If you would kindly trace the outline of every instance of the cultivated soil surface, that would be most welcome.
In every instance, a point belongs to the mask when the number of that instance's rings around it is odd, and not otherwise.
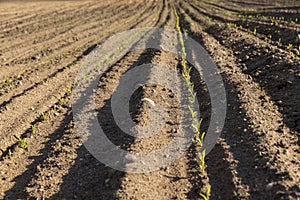
[[[109,0],[57,1],[0,1],[0,199],[121,199],[125,200],[134,199],[202,199],[200,193],[204,193],[211,187],[210,199],[300,199],[300,14],[300,1],[232,0],[205,0],[201,1],[187,0],[127,0],[113,1]],[[72,112],[72,89],[76,86],[75,79],[82,63],[98,44],[102,43],[113,34],[136,28],[153,27],[176,29],[177,19],[185,36],[189,36],[203,46],[216,64],[223,79],[227,98],[227,110],[225,124],[221,135],[214,148],[206,157],[206,169],[202,172],[199,167],[199,146],[195,141],[187,152],[170,165],[149,173],[130,173],[115,170],[98,161],[86,148],[77,131]],[[150,138],[135,138],[124,133],[115,123],[111,107],[111,98],[123,75],[135,67],[146,63],[159,64],[181,73],[182,67],[182,58],[164,50],[145,49],[132,51],[126,54],[109,66],[102,76],[95,92],[96,99],[95,103],[99,123],[108,138],[118,147],[131,152],[151,152],[159,149],[168,144],[180,128],[180,117],[182,113],[179,100],[171,89],[164,85],[154,84],[143,84],[131,96],[129,110],[132,120],[139,126],[150,124],[149,115],[155,108],[150,99],[157,105],[164,107],[168,117],[162,129]],[[205,132],[210,124],[211,110],[210,95],[202,76],[192,67],[191,79],[194,83],[203,121],[202,128]],[[157,71],[151,69],[146,72],[149,83],[162,75]],[[28,143],[22,149],[19,137]],[[164,46],[162,37],[154,40]],[[174,44],[181,45],[180,41],[175,39]],[[174,14],[175,7],[179,18]]]

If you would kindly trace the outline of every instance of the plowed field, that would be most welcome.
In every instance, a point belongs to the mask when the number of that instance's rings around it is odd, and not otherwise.
[[[204,194],[211,187],[210,199],[300,199],[300,1],[232,0],[155,0],[143,1],[139,0],[115,1],[108,0],[58,1],[0,1],[0,199],[159,199],[202,199],[200,193]],[[212,151],[205,158],[205,171],[199,170],[199,146],[195,141],[186,153],[170,165],[148,173],[137,173],[123,172],[113,169],[97,160],[86,148],[77,131],[72,109],[72,92],[77,74],[86,57],[100,44],[114,34],[137,28],[154,27],[178,30],[179,25],[184,36],[192,38],[204,47],[216,64],[224,83],[227,100],[227,110],[225,124],[221,135]],[[181,108],[178,100],[172,91],[164,85],[146,84],[138,88],[132,95],[130,102],[131,117],[135,123],[141,125],[149,123],[148,115],[154,108],[150,100],[166,108],[168,120],[159,133],[147,139],[130,137],[122,132],[115,123],[111,108],[111,97],[121,78],[129,70],[144,63],[162,64],[181,72],[184,59],[164,50],[146,50],[128,52],[111,65],[103,74],[98,84],[96,105],[98,113],[98,120],[108,138],[117,146],[128,151],[141,152],[148,152],[156,150],[167,144],[180,127]],[[207,131],[212,113],[211,98],[203,78],[192,68],[191,79],[194,83],[203,121],[202,130]],[[160,76],[159,72],[150,69],[146,76],[149,82]],[[155,38],[157,42],[163,43],[162,38]],[[175,43],[181,45],[179,38]]]

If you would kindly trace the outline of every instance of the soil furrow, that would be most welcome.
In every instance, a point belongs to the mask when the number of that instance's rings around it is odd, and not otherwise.
[[[16,11],[17,16],[14,18],[17,20],[1,18],[3,19],[2,24],[6,23],[5,24],[5,29],[2,29],[0,33],[4,34],[4,36],[9,36],[13,34],[11,33],[21,34],[18,31],[27,26],[35,25],[38,22],[42,24],[45,26],[51,25],[44,22],[53,22],[56,20],[59,20],[55,22],[59,22],[60,16],[64,18],[70,16],[68,15],[65,16],[66,13],[70,14],[76,12],[74,11],[78,11],[78,6],[88,7],[92,4],[90,2],[86,2],[80,3],[79,1],[76,3],[69,3],[65,6],[63,2],[59,3],[53,4],[54,6],[50,8],[47,5],[47,9],[41,7],[39,11],[38,9],[35,14],[29,15],[27,14],[32,12],[32,10],[30,10],[22,11],[26,13],[24,17],[20,16],[18,11]],[[27,5],[26,4],[34,7],[35,3],[32,6],[32,3],[24,3],[23,6]],[[53,15],[55,12],[56,18],[53,19]],[[8,8],[6,9],[12,10],[15,8]],[[105,4],[101,5],[102,6],[106,6],[105,2],[102,2]],[[18,30],[16,30],[16,26],[18,26]],[[43,26],[39,28],[43,29]]]
[[[233,61],[229,60],[228,64],[218,64],[226,73],[229,83],[237,87],[232,91],[240,91],[236,95],[237,101],[240,102],[240,109],[244,109],[244,114],[241,119],[241,122],[237,122],[236,119],[231,119],[234,127],[241,127],[241,132],[245,132],[241,138],[241,143],[250,155],[256,155],[256,160],[245,162],[245,157],[250,157],[243,155],[238,151],[242,151],[241,149],[232,147],[233,156],[238,158],[239,163],[238,170],[245,169],[251,163],[257,163],[258,159],[262,161],[260,164],[265,163],[266,167],[260,167],[254,166],[254,171],[250,172],[246,177],[242,170],[239,174],[244,176],[242,183],[246,183],[250,188],[250,195],[254,194],[256,199],[263,194],[268,181],[272,182],[270,179],[276,180],[276,178],[281,177],[279,181],[272,185],[276,185],[272,189],[277,190],[277,193],[273,193],[274,197],[288,197],[293,198],[300,194],[297,188],[299,178],[297,174],[297,163],[288,159],[285,152],[287,151],[292,154],[291,158],[295,159],[298,155],[297,150],[298,146],[295,142],[295,132],[288,130],[290,129],[281,123],[285,120],[280,112],[280,108],[268,96],[270,92],[261,91],[251,76],[247,75],[240,67],[243,63],[239,63],[240,61],[238,57],[233,57]],[[214,54],[226,52],[227,56],[231,54],[229,50],[221,46],[226,36],[226,41],[231,41],[238,35],[225,35],[218,29],[211,32],[209,28],[203,29],[216,38],[209,37],[199,26],[197,32],[203,38],[202,41],[209,51]],[[249,174],[264,174],[263,180],[250,182]],[[225,133],[223,136],[230,146],[235,146],[230,142],[234,142],[238,133],[235,133],[235,139],[228,137]],[[265,149],[263,146],[267,141],[274,149]],[[251,86],[250,93],[245,91],[246,85]],[[190,24],[204,24],[200,20]],[[286,174],[287,167],[293,169]],[[244,83],[238,82],[238,80],[248,80]],[[261,185],[255,185],[256,182],[265,183]],[[271,169],[266,175],[265,169]],[[264,115],[257,116],[258,113],[264,113]],[[227,131],[232,134],[233,129]],[[271,95],[277,90],[273,89]],[[258,45],[257,43],[250,45],[252,46]],[[244,78],[238,78],[238,76],[244,76]],[[249,148],[253,148],[253,150],[249,152]],[[231,103],[236,106],[237,102]],[[217,39],[219,42],[212,42]],[[249,119],[250,123],[245,124]],[[224,37],[220,41],[220,36]],[[245,141],[247,141],[247,145],[244,145]],[[229,95],[228,100],[232,99]],[[231,45],[231,49],[235,50]],[[230,46],[224,45],[228,48]],[[253,112],[252,107],[255,108]],[[281,143],[284,145],[277,145]],[[206,27],[208,25],[204,23]]]
[[[212,14],[211,11],[208,10],[205,12],[202,11],[203,5],[197,4],[191,4],[191,7],[196,10],[200,13],[202,13],[202,16],[215,23],[217,22],[222,24],[225,23],[230,27],[234,27],[240,31],[245,33],[254,35],[259,38],[266,41],[271,45],[276,46],[280,48],[290,54],[295,56],[299,56],[300,52],[297,48],[299,43],[298,28],[289,26],[285,29],[286,25],[279,24],[275,26],[274,24],[272,25],[260,22],[259,23],[255,22],[240,20],[230,17],[225,18],[221,15]]]
[[[44,192],[44,188],[37,188],[34,186],[40,186],[32,181],[25,193],[24,187],[29,183],[33,173],[34,173],[39,169],[38,165],[45,159],[46,159],[45,155],[39,155],[37,151],[39,149],[43,149],[42,152],[47,153],[52,146],[55,142],[56,134],[52,134],[51,139],[46,142],[45,148],[41,142],[40,147],[36,146],[37,149],[30,152],[30,156],[37,155],[37,159],[32,162],[24,163],[15,167],[16,173],[24,172],[21,176],[15,178],[15,185],[9,190],[5,194],[5,198],[23,198],[32,195],[36,197],[50,197],[58,191],[60,184],[59,184],[61,179],[57,179],[58,181],[56,187],[53,187],[51,191]],[[24,98],[28,100],[30,93],[35,95],[35,102],[31,102],[36,106],[34,112],[39,113],[36,118],[40,117],[40,113],[44,107],[36,108],[37,105],[53,105],[57,99],[61,98],[60,91],[62,95],[65,93],[66,83],[69,88],[72,83],[78,67],[73,66],[72,68],[65,69],[63,72],[59,73],[54,77],[45,82],[45,84],[39,86],[32,91],[28,92],[24,97],[22,96],[17,99],[17,101],[21,101]],[[48,84],[52,85],[53,94],[55,94],[55,98],[52,98],[54,100],[51,104],[52,99],[48,97],[41,93],[44,99],[37,98],[36,93],[39,90],[43,90]],[[50,129],[44,129],[48,126],[47,123],[39,125],[39,131],[43,131],[43,133],[47,134],[47,131],[55,133],[58,132],[58,133],[62,131],[61,127],[57,131],[53,130],[57,127],[55,125],[63,127],[64,124],[59,125],[62,121],[55,119],[53,119],[54,126]],[[8,181],[17,175],[16,174],[8,171],[3,171],[4,178],[2,180]],[[149,17],[148,17],[140,21],[134,26],[140,26],[145,23],[150,22]],[[25,154],[19,153],[14,153],[14,156],[24,159]],[[5,160],[0,164],[3,166],[9,164],[9,158],[5,158]],[[7,190],[13,184],[7,184],[3,191]],[[31,166],[29,170],[23,172],[27,165]],[[70,160],[70,165],[64,167],[69,168],[73,160]],[[26,116],[30,118],[34,115],[30,114]],[[58,116],[66,114],[64,112],[58,115]],[[25,119],[29,121],[33,121],[33,119]],[[20,121],[21,120],[17,120],[14,125]],[[63,137],[60,134],[57,138]],[[55,84],[58,88],[53,88]],[[61,120],[65,121],[65,118],[61,118]],[[70,159],[76,159],[74,157],[70,157]],[[43,164],[47,164],[47,160],[43,163]],[[62,178],[65,174],[61,173]],[[53,154],[48,156],[54,156]],[[27,107],[30,106],[28,103]],[[137,22],[132,22],[133,24]],[[53,114],[56,116],[56,113]],[[68,169],[65,171],[68,172]],[[73,74],[69,72],[73,72]],[[48,117],[52,118],[51,116]]]
[[[21,80],[23,85],[29,78],[29,80],[33,78],[34,78],[33,83],[34,82],[38,81],[33,77],[28,77],[29,74],[35,73],[39,71],[39,72],[52,70],[58,70],[60,69],[54,66],[53,67],[53,63],[58,64],[62,60],[65,64],[61,63],[63,64],[60,66],[66,65],[65,56],[66,52],[67,52],[69,58],[69,54],[73,54],[77,51],[83,51],[80,49],[88,48],[86,47],[95,41],[93,40],[97,41],[101,40],[103,36],[100,36],[102,37],[96,35],[103,27],[98,27],[95,29],[91,29],[92,32],[88,34],[94,35],[93,38],[85,36],[82,37],[86,37],[84,39],[80,37],[78,41],[70,44],[69,46],[63,47],[59,47],[62,49],[57,49],[55,50],[60,50],[61,52],[54,51],[58,54],[54,55],[44,55],[48,57],[45,61],[34,61],[34,60],[29,63],[26,63],[25,66],[27,66],[28,70],[26,68],[22,70],[23,72],[16,75],[14,74],[13,77],[17,76],[20,78],[14,80],[16,81]],[[120,23],[120,22],[116,21],[110,26],[113,28],[106,29],[105,32],[102,32],[102,35],[105,35],[107,31],[112,32],[115,26],[117,29]],[[14,81],[9,84],[13,85],[12,86],[5,89],[5,91],[9,90],[10,89],[14,89],[19,84],[14,84]],[[21,68],[23,67],[17,65],[15,67]],[[11,70],[15,73],[15,69],[14,71],[12,67]],[[12,77],[12,75],[6,75],[7,78],[7,76]],[[50,65],[50,68],[45,68]],[[3,85],[4,85],[8,84],[4,82]],[[7,73],[11,71],[7,70]],[[77,53],[75,53],[75,58]],[[125,20],[126,24],[127,20]],[[4,75],[5,77],[5,73],[3,73]],[[83,53],[86,54],[87,52]],[[121,23],[122,24],[125,22]],[[51,68],[54,67],[56,68]]]
[[[43,39],[40,41],[36,36],[35,38],[36,42],[30,43],[31,48],[29,50],[28,45],[21,48],[19,46],[18,51],[9,52],[6,56],[3,53],[3,56],[7,57],[14,57],[14,59],[9,59],[3,64],[8,64],[12,65],[24,62],[24,61],[32,59],[32,55],[34,55],[35,59],[41,57],[48,52],[58,50],[57,48],[59,48],[70,45],[70,44],[80,40],[84,37],[90,36],[95,34],[95,29],[99,31],[98,29],[103,27],[108,24],[112,26],[117,23],[118,16],[120,19],[129,17],[131,15],[120,16],[122,15],[113,15],[113,18],[108,18],[102,22],[94,19],[87,24],[81,22],[80,26],[75,26],[71,29],[66,29],[62,32],[56,32],[54,36],[50,34],[48,40]],[[83,33],[79,30],[86,29],[86,32]],[[143,5],[139,4],[136,6],[139,7]],[[19,57],[15,55],[21,54]],[[112,15],[112,12],[107,14]],[[119,11],[118,14],[122,14]],[[124,11],[126,9],[121,9]],[[55,46],[52,44],[55,43]],[[24,45],[26,45],[26,41],[25,43]]]
[[[38,20],[40,18],[44,18],[41,16],[36,16],[37,21],[31,23],[36,25],[38,21],[38,32],[34,31],[35,27],[31,27],[31,24],[26,24],[24,25],[26,29],[22,30],[18,25],[18,33],[23,33],[18,35],[12,34],[10,32],[9,36],[14,37],[10,39],[6,37],[4,43],[9,43],[10,46],[5,45],[6,49],[1,50],[4,51],[10,48],[19,47],[20,49],[20,45],[27,43],[33,40],[40,43],[41,42],[50,39],[56,35],[60,34],[64,32],[69,31],[75,27],[82,24],[93,21],[100,21],[104,17],[113,15],[109,10],[114,10],[114,12],[120,14],[119,10],[124,11],[124,2],[120,2],[120,4],[115,4],[103,6],[98,6],[97,4],[91,7],[84,7],[80,9],[68,11],[67,19],[65,13],[57,14],[54,21],[50,21],[49,19],[52,19],[51,12],[49,14],[49,18],[44,21]],[[52,29],[48,30],[50,26]],[[86,28],[80,29],[82,30]],[[106,13],[103,12],[106,11]]]
[[[38,83],[33,85],[33,87],[25,90],[25,94],[18,95],[12,99],[14,100],[10,102],[13,105],[7,104],[5,110],[10,110],[5,112],[10,115],[12,115],[11,111],[9,107],[14,107],[17,103],[17,105],[21,103],[18,102],[25,102],[24,98],[25,99],[27,99],[27,95],[32,94],[36,95],[36,90],[39,90],[39,88],[48,87],[44,85],[49,81],[53,81],[53,79],[55,79],[60,80],[64,82],[67,80],[57,78],[57,76],[61,76],[63,74],[70,74],[69,70],[74,71],[76,71],[76,67],[72,65],[74,65],[77,61],[75,59],[75,63],[72,60],[72,64],[66,65],[62,65],[64,66],[60,69],[55,71],[54,73]],[[31,105],[35,105],[36,102],[39,102],[39,97],[38,99],[35,95],[35,101],[31,101],[31,104],[27,105],[29,109]],[[4,127],[9,127],[9,123],[2,121],[3,127],[2,125],[2,129],[7,129]],[[18,115],[14,115],[17,120],[20,121],[20,119],[18,119]],[[65,90],[66,88],[65,86],[60,89]],[[0,114],[4,117],[5,117],[5,113]],[[74,76],[71,76],[70,83],[72,78],[74,79]],[[41,105],[45,101],[40,101]],[[16,114],[20,110],[15,110]],[[52,83],[59,83],[54,80],[54,82]],[[60,83],[58,85],[61,87]],[[40,93],[41,94],[45,95],[46,94]],[[57,85],[58,84],[53,84],[55,85]],[[50,92],[51,94],[51,91],[47,91]],[[81,59],[80,56],[79,59]],[[43,89],[40,90],[43,91]],[[21,114],[24,115],[24,114],[25,113]],[[24,110],[24,105],[23,108]],[[15,122],[14,125],[15,127]]]
[[[292,0],[277,0],[273,1],[259,0],[205,0],[201,1],[187,0],[172,0],[152,1],[131,0],[127,1],[95,0],[78,1],[36,0],[32,1],[18,0],[0,1],[0,176],[0,199],[167,199],[206,199],[200,196],[211,187],[210,199],[300,199],[300,102],[300,48],[299,2]],[[188,59],[194,59],[197,52],[188,46],[182,47],[189,36],[206,49],[217,66],[223,79],[227,97],[227,114],[222,134],[213,149],[205,158],[206,170],[200,170],[200,145],[196,134],[192,136],[190,147],[177,158],[173,153],[181,148],[178,142],[172,150],[167,149],[178,137],[182,139],[190,138],[184,129],[190,121],[190,115],[196,114],[180,100],[190,97],[182,79],[185,74],[183,70],[187,65],[199,107],[195,120],[199,117],[203,119],[200,132],[207,132],[214,121],[216,94],[210,94],[210,82],[205,75],[205,64],[201,63],[201,70],[197,72],[197,67],[185,62],[185,52]],[[128,30],[150,26],[183,31],[182,35],[174,36],[166,30],[158,34],[152,29],[143,34],[138,31],[119,42],[111,41],[108,48],[101,52],[105,60],[98,67],[107,67],[93,90],[82,95],[96,94],[93,102],[96,109],[79,115],[75,107],[82,102],[70,94],[81,86],[75,77],[80,73],[87,57],[95,55],[97,48],[105,46],[110,36]],[[100,129],[95,123],[100,125],[104,135],[99,137],[110,142],[92,147],[100,151],[101,157],[88,145],[97,142],[98,136],[90,135],[87,142],[84,134]],[[116,161],[112,155],[108,158],[115,167],[104,161],[108,143],[116,147],[108,151],[123,151]],[[118,100],[129,102],[129,108],[121,114],[124,105],[117,108],[115,94]],[[145,82],[140,84],[131,95],[126,89],[144,78]],[[94,112],[96,120],[86,121],[86,126],[78,121],[78,117],[88,118]],[[135,50],[139,42],[159,48]],[[146,63],[153,66],[144,66],[134,78],[127,79],[129,75]],[[85,74],[83,80],[87,82],[90,76]],[[170,47],[175,51],[167,52]],[[124,170],[118,172],[118,166]]]

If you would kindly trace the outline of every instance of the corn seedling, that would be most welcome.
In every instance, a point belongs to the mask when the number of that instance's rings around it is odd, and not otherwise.
[[[231,22],[227,24],[231,27],[237,27],[237,25]]]
[[[296,48],[296,51],[299,56],[300,52],[300,45],[297,50]]]
[[[201,171],[205,171],[205,156],[206,152],[204,149],[200,154],[200,169]]]
[[[193,97],[188,97],[188,99],[192,105],[195,101],[196,95],[191,96]]]
[[[9,86],[12,82],[12,81],[11,77],[7,76],[5,82],[5,86]]]
[[[10,148],[8,151],[8,155],[10,159],[13,155],[12,151],[11,150]]]
[[[198,134],[200,133],[200,130],[203,119],[200,119],[195,126],[193,123],[192,127],[193,126]]]
[[[278,46],[281,42],[281,38],[279,38],[277,42]]]
[[[66,88],[66,93],[69,94],[71,93],[71,88],[69,87]]]
[[[47,119],[47,114],[43,112],[42,113],[42,117],[45,122]]]
[[[183,66],[182,75],[189,87],[189,91],[191,95],[189,99],[190,103],[194,103],[196,97],[196,93],[194,90],[194,85],[191,81],[190,78],[191,68],[189,68],[187,64],[185,46],[183,37],[179,23],[180,20],[176,9],[174,5],[174,11],[176,18],[176,28],[179,34],[179,37],[182,49],[183,56],[183,60],[182,65]],[[204,149],[200,154],[200,170],[203,171],[205,170],[205,158],[206,152]],[[202,119],[198,121],[196,125],[192,124],[192,125],[195,129],[196,135],[200,135],[200,131],[202,120]],[[197,112],[193,110],[192,106],[188,106],[190,112],[193,119],[196,119],[197,115]],[[205,200],[209,200],[210,189],[209,187],[205,195],[204,194],[200,194]],[[198,140],[201,147],[203,146],[203,144],[205,133],[202,133],[199,140]]]
[[[254,37],[255,36],[257,35],[257,31],[256,28],[254,28],[253,33]]]
[[[116,198],[120,198],[121,196],[120,192],[118,191],[117,190],[114,194],[115,199]]]
[[[19,136],[18,135],[19,147],[23,148],[21,149],[26,149],[28,145],[26,139],[25,138],[23,139]]]
[[[209,200],[210,195],[211,191],[211,187],[209,185],[205,193],[206,194],[202,194],[201,192],[200,196],[205,200]]]
[[[196,118],[197,114],[196,110],[195,112],[189,105],[189,109],[191,113],[191,115],[193,119]]]
[[[198,141],[200,146],[202,147],[203,145],[204,140],[205,136],[205,132],[201,133],[203,134],[199,134],[199,138],[198,136],[197,141]]]
[[[62,106],[63,105],[64,99],[62,98],[60,98],[59,101],[60,106]]]
[[[57,105],[54,105],[53,108],[54,111],[57,111]]]
[[[35,124],[31,126],[31,129],[32,135],[36,134],[36,128],[37,128],[36,124]]]

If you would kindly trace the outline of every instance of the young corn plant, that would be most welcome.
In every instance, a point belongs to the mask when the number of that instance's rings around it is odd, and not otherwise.
[[[37,128],[36,124],[35,124],[31,126],[31,131],[32,135],[35,135],[36,134],[36,130]]]
[[[67,87],[66,89],[66,93],[69,94],[71,94],[72,91],[70,87]]]
[[[57,109],[57,105],[54,105],[53,108],[53,109],[56,113]]]
[[[204,149],[200,154],[200,169],[203,173],[204,172],[206,167],[205,166],[205,158],[206,152]]]
[[[200,119],[197,123],[197,124],[192,126],[195,128],[197,137],[196,140],[197,140],[200,147],[204,146],[203,145],[204,140],[205,136],[205,132],[202,132],[201,134],[201,126],[203,119]],[[206,152],[204,149],[200,154],[200,170],[203,171],[205,170],[205,158]]]
[[[179,37],[182,49],[183,56],[183,60],[182,65],[183,66],[182,75],[189,87],[189,91],[191,95],[189,99],[190,103],[193,104],[195,100],[196,96],[196,92],[194,90],[194,85],[191,80],[190,77],[191,69],[187,64],[186,54],[184,41],[183,37],[179,23],[179,17],[176,9],[174,5],[174,11],[176,18],[176,28],[179,34]],[[204,146],[203,145],[205,133],[203,131],[202,135],[200,132],[201,126],[203,120],[201,118],[196,124],[192,124],[192,125],[195,129],[196,135],[196,137],[199,143],[200,147]],[[205,158],[206,152],[204,149],[200,154],[200,170],[203,171],[205,170]],[[206,194],[200,194],[200,196],[206,200],[209,200],[210,190],[210,186],[207,190]],[[195,120],[197,116],[197,112],[193,110],[193,109],[190,105],[189,108],[192,118]]]
[[[253,33],[254,36],[258,35],[257,34],[257,30],[258,29],[254,28]]]
[[[201,192],[200,196],[205,200],[209,200],[210,195],[211,191],[211,187],[209,185],[205,193],[206,194],[202,194]]]
[[[13,155],[12,151],[11,150],[10,148],[8,151],[8,155],[10,159]]]
[[[42,113],[42,117],[45,122],[47,119],[47,114],[43,112]]]
[[[300,45],[297,50],[296,48],[297,55],[300,55]]]
[[[59,101],[59,105],[62,106],[64,102],[64,98],[60,98]]]
[[[26,149],[28,145],[28,144],[25,138],[23,140],[19,135],[18,137],[19,147],[23,148],[21,149]]]
[[[192,118],[195,119],[197,115],[197,111],[195,111],[189,106],[188,106],[191,113]]]

